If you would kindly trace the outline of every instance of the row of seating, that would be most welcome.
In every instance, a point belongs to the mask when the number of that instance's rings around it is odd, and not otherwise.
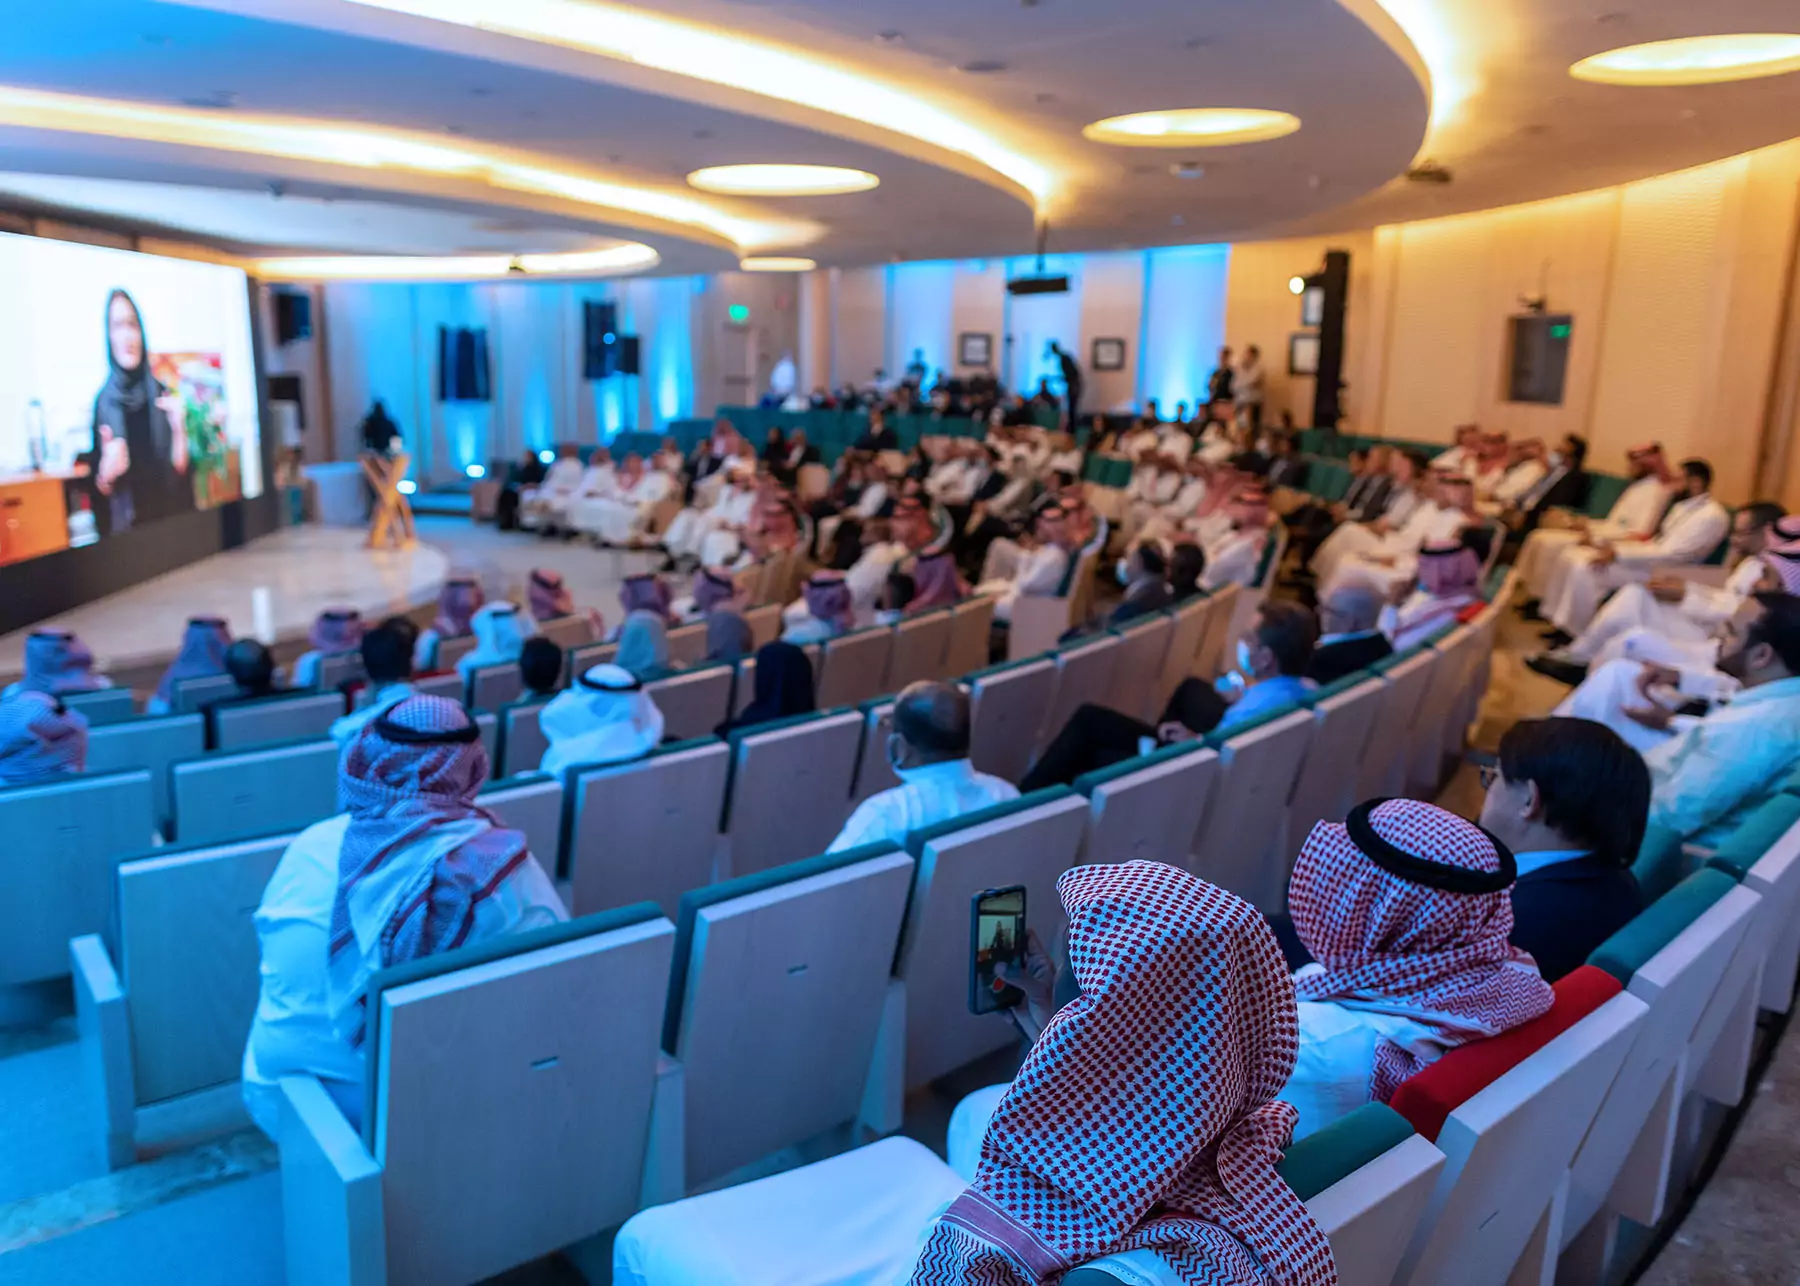
[[[1790,1009],[1800,948],[1800,795],[1785,793],[1766,802],[1715,856],[1594,952],[1588,964],[1558,982],[1550,1012],[1499,1037],[1460,1047],[1402,1085],[1389,1107],[1366,1107],[1289,1149],[1281,1170],[1325,1230],[1345,1286],[1488,1286],[1527,1281],[1589,1286],[1617,1279],[1619,1220],[1654,1227],[1696,1173],[1700,1130],[1709,1106],[1735,1106],[1744,1095],[1758,1008]],[[796,1171],[641,1212],[615,1241],[614,1282],[650,1282],[672,1251],[690,1265],[712,1257],[720,1282],[757,1280],[755,1266],[780,1249],[783,1270],[815,1281],[850,1248],[812,1229],[856,1228],[855,1262],[899,1273],[915,1251],[917,1228],[966,1180],[916,1144],[892,1139]],[[1183,1279],[1153,1253],[1135,1252],[1096,1261],[1064,1279],[1073,1286],[1178,1286]]]

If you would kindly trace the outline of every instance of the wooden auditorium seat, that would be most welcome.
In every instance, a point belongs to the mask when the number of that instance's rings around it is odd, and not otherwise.
[[[673,741],[709,736],[731,716],[730,703],[735,674],[731,663],[721,663],[686,671],[644,684],[644,692],[654,701],[664,718],[664,737]]]
[[[337,812],[338,746],[328,737],[227,753],[217,752],[174,764],[169,768],[173,839],[183,845],[220,844],[247,838],[300,830]]]
[[[1314,717],[1309,710],[1289,706],[1231,729],[1214,731],[1203,743],[1218,750],[1220,763],[1210,805],[1201,820],[1191,869],[1201,877],[1239,895],[1267,914],[1285,907],[1288,876],[1295,853],[1282,851],[1289,798],[1314,733]]]
[[[856,710],[837,710],[740,729],[731,734],[732,775],[724,829],[728,838],[732,875],[748,874],[826,850],[847,818],[864,720]]]
[[[174,763],[199,757],[205,753],[205,718],[200,713],[141,717],[89,730],[86,770],[93,775],[142,768],[150,772],[156,829],[167,834],[172,818],[170,768]]]
[[[1090,802],[1082,859],[1086,863],[1115,863],[1136,860],[1156,861],[1184,867],[1190,864],[1198,827],[1210,804],[1220,764],[1220,754],[1197,741],[1181,742],[1076,778],[1072,787]]]
[[[726,742],[710,737],[662,746],[647,758],[624,764],[572,769],[567,781],[568,845],[567,873],[571,881],[571,913],[584,915],[639,901],[653,901],[673,917],[683,894],[710,883],[719,844],[719,818],[729,770],[730,752]]]

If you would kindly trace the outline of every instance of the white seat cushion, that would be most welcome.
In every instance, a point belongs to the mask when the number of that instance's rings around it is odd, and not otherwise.
[[[964,1181],[931,1151],[913,1140],[895,1137],[761,1180],[641,1211],[622,1226],[614,1244],[613,1279],[615,1286],[848,1286],[888,1286],[904,1277],[919,1252],[923,1234],[943,1208],[965,1188]]]

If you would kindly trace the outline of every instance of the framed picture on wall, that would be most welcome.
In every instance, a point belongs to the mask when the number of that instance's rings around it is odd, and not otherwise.
[[[963,332],[959,334],[958,351],[958,365],[966,367],[990,368],[992,364],[992,333]]]
[[[1104,337],[1093,339],[1091,349],[1091,367],[1097,371],[1118,371],[1124,369],[1126,358],[1126,341],[1122,338]]]
[[[1312,376],[1317,374],[1319,358],[1319,335],[1307,332],[1298,332],[1290,334],[1288,358],[1288,374]]]
[[[1303,293],[1301,299],[1301,325],[1314,327],[1322,325],[1324,314],[1324,286],[1309,286]]]

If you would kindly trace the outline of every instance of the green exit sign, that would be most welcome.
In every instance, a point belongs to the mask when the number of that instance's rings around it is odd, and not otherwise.
[[[1572,325],[1566,323],[1553,325],[1549,329],[1550,337],[1560,340],[1569,338],[1572,331]]]
[[[750,319],[750,311],[747,305],[733,304],[728,307],[728,315],[731,322],[735,324],[744,324]]]

